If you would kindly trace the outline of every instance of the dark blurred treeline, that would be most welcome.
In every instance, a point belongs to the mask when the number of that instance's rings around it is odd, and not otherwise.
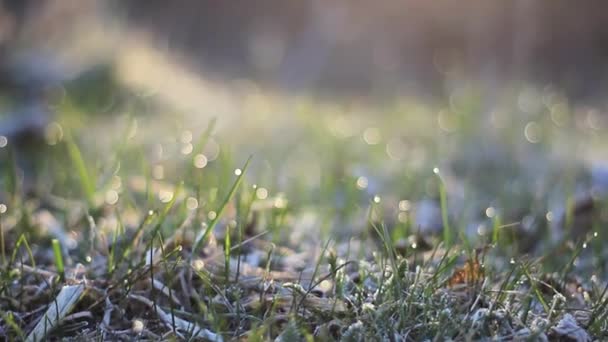
[[[336,0],[287,1],[283,0],[229,1],[207,0],[115,0],[103,3],[109,17],[122,17],[128,28],[149,33],[160,46],[185,56],[207,74],[223,78],[246,78],[268,83],[289,89],[327,89],[360,92],[389,92],[412,86],[428,90],[441,90],[445,79],[465,78],[498,83],[509,81],[533,81],[542,84],[551,84],[565,90],[569,95],[580,98],[601,95],[606,88],[608,51],[608,2],[600,0],[575,2],[566,0],[538,1],[517,0],[509,1],[396,0],[358,1]],[[100,2],[92,0],[3,0],[4,16],[0,15],[0,20],[7,24],[8,12],[20,26],[36,25],[27,13],[36,12],[42,3],[55,2],[65,7],[67,3],[77,10],[66,11],[44,16],[51,25],[68,25],[71,19],[78,17],[78,7],[83,11],[98,10]]]
[[[235,77],[258,77],[280,82],[284,85],[312,87],[319,86],[366,90],[375,86],[396,86],[403,82],[436,87],[451,72],[458,72],[470,78],[492,81],[511,80],[529,80],[554,84],[565,89],[574,96],[586,96],[603,90],[608,73],[608,1],[530,1],[524,0],[502,1],[401,1],[393,0],[371,1],[294,1],[272,0],[245,1],[173,0],[170,5],[164,0],[129,0],[130,20],[151,30],[157,35],[166,39],[172,48],[184,50],[204,62],[204,67]]]

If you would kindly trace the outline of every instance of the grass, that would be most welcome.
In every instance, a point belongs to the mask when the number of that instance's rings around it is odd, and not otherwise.
[[[201,340],[326,340],[349,341],[378,340],[524,340],[574,338],[607,339],[608,291],[603,240],[606,235],[606,193],[597,189],[584,159],[595,160],[591,152],[606,146],[605,129],[594,116],[556,96],[539,97],[536,111],[519,109],[516,94],[507,93],[486,112],[478,89],[455,92],[449,102],[430,104],[406,98],[380,105],[326,103],[305,98],[294,100],[261,94],[242,102],[243,117],[193,121],[182,115],[137,114],[145,98],[113,109],[118,115],[98,117],[86,114],[96,109],[57,101],[54,127],[64,132],[29,151],[11,141],[0,152],[4,159],[1,198],[7,210],[1,213],[0,336],[6,340],[75,339],[98,340],[132,339]],[[273,121],[258,118],[286,111],[292,115]],[[560,111],[559,121],[551,116],[557,107]]]

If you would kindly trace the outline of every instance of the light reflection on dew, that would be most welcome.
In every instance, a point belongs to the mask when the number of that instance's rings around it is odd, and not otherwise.
[[[357,178],[356,183],[356,187],[360,190],[366,189],[368,186],[368,180],[366,177],[362,176],[361,176]]]
[[[173,193],[174,192],[170,191],[163,190],[159,192],[159,198],[162,203],[166,203],[170,202],[173,198]]]
[[[1,203],[0,204],[0,214],[6,213],[7,209],[8,209],[6,205],[7,204]]]
[[[541,138],[541,133],[539,124],[533,121],[527,123],[524,129],[524,134],[527,141],[531,143],[536,143],[540,142]]]
[[[400,211],[409,211],[411,208],[411,202],[408,200],[400,200],[398,206]]]
[[[594,232],[593,235],[595,237],[599,236],[598,235],[598,232]]]
[[[7,146],[8,142],[8,140],[6,136],[0,135],[0,148],[3,148]]]
[[[261,188],[257,188],[256,192],[256,196],[257,198],[262,200],[267,198],[268,196],[268,192],[266,188],[260,187]]]
[[[281,209],[286,208],[287,204],[287,200],[281,196],[278,197],[274,199],[274,207],[278,209]]]
[[[587,242],[583,243],[582,248],[585,249],[587,248],[587,243],[585,243]]]
[[[485,212],[485,213],[488,218],[492,218],[495,217],[496,213],[496,212],[495,208],[491,207],[488,207]]]
[[[510,260],[510,264],[515,264],[515,262],[514,258],[511,258]]]
[[[198,207],[198,201],[196,198],[192,197],[188,197],[186,201],[186,205],[187,209],[192,210],[197,209]]]
[[[114,190],[110,190],[105,193],[105,202],[109,205],[113,205],[117,203],[119,198],[118,192]]]
[[[205,267],[205,262],[201,259],[197,259],[193,261],[192,265],[194,269],[198,271],[202,271]]]
[[[188,155],[188,154],[192,153],[193,149],[193,145],[190,143],[186,143],[188,144],[184,144],[181,149],[181,153],[184,155]]]
[[[242,170],[238,168],[234,170],[234,173],[236,176],[240,176],[242,174]]]
[[[369,145],[375,145],[381,142],[381,134],[379,129],[375,127],[370,127],[366,129],[365,129],[363,133],[363,138],[365,142]]]
[[[375,197],[374,195],[373,202],[376,203],[380,203],[381,201],[381,200],[380,196],[376,195]]]
[[[554,218],[554,215],[552,211],[550,211],[546,213],[546,219],[548,222],[552,222]]]
[[[400,223],[406,223],[408,220],[408,214],[405,212],[400,212],[398,215],[398,219]]]
[[[439,174],[439,170],[438,167],[434,167],[433,169],[433,173],[438,175]]]
[[[213,220],[217,217],[217,213],[214,211],[209,211],[207,215],[208,219]]]
[[[195,167],[201,169],[207,166],[208,160],[206,156],[202,154],[197,154],[193,159],[193,163]]]
[[[319,285],[320,290],[324,292],[327,292],[331,290],[332,289],[332,285],[331,281],[327,280],[323,280]]]

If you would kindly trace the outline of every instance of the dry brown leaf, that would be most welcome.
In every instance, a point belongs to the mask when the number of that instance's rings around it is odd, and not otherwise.
[[[479,250],[477,250],[473,259],[468,259],[463,266],[455,270],[451,277],[446,281],[446,285],[451,288],[464,285],[471,285],[476,284],[482,281],[485,277],[485,276],[482,264],[479,261]]]

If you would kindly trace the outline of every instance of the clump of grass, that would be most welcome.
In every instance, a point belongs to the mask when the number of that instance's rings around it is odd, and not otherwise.
[[[65,142],[52,148],[67,148],[68,156],[50,152],[48,166],[39,176],[48,182],[34,195],[26,196],[15,166],[7,169],[3,185],[10,196],[9,209],[1,213],[0,333],[4,339],[47,338],[190,340],[325,340],[348,341],[375,340],[522,340],[571,338],[561,327],[574,325],[591,338],[605,340],[608,297],[604,275],[590,273],[587,264],[607,260],[592,233],[579,244],[565,239],[550,242],[548,222],[536,220],[549,217],[543,197],[562,191],[563,199],[571,198],[571,185],[555,181],[553,174],[537,166],[531,175],[526,165],[508,161],[464,160],[494,171],[491,176],[463,167],[466,197],[450,192],[459,176],[459,166],[450,167],[450,161],[465,158],[434,140],[429,130],[436,121],[403,116],[406,111],[431,111],[418,103],[405,108],[387,108],[387,123],[367,122],[372,119],[353,116],[353,127],[339,118],[308,115],[299,116],[298,137],[283,135],[271,145],[255,145],[257,156],[242,163],[257,141],[246,135],[228,143],[213,135],[215,121],[208,123],[194,143],[179,134],[164,127],[153,143],[118,137],[119,144],[86,145],[87,136],[65,136]],[[479,118],[465,108],[479,108],[478,103],[457,110],[459,133],[449,132],[439,140],[456,138],[460,147],[474,141]],[[415,203],[423,198],[437,204],[441,231],[426,232]],[[411,166],[395,148],[429,146],[418,166]],[[516,249],[522,240],[540,239],[551,251],[531,245],[526,254]],[[510,176],[519,182],[498,195],[493,187]],[[391,131],[390,119],[411,124],[411,132]],[[370,128],[381,137],[359,139],[352,131]],[[569,203],[564,214],[568,226],[575,227],[576,213]],[[439,158],[447,174],[429,173],[431,163]],[[202,169],[192,164],[192,154],[208,154]],[[62,229],[50,229],[49,220],[39,219],[44,209]],[[468,234],[467,225],[490,225],[475,235]],[[502,131],[507,142],[518,128],[512,123]],[[320,114],[335,115],[336,109],[318,105]],[[77,296],[65,296],[69,289],[82,289]],[[318,125],[318,120],[327,120],[332,126]],[[222,151],[206,150],[211,144]],[[61,124],[69,128],[69,116]],[[294,174],[281,174],[282,167]],[[519,214],[522,206],[532,208]],[[313,154],[313,159],[297,160]],[[396,205],[407,198],[407,205]]]

